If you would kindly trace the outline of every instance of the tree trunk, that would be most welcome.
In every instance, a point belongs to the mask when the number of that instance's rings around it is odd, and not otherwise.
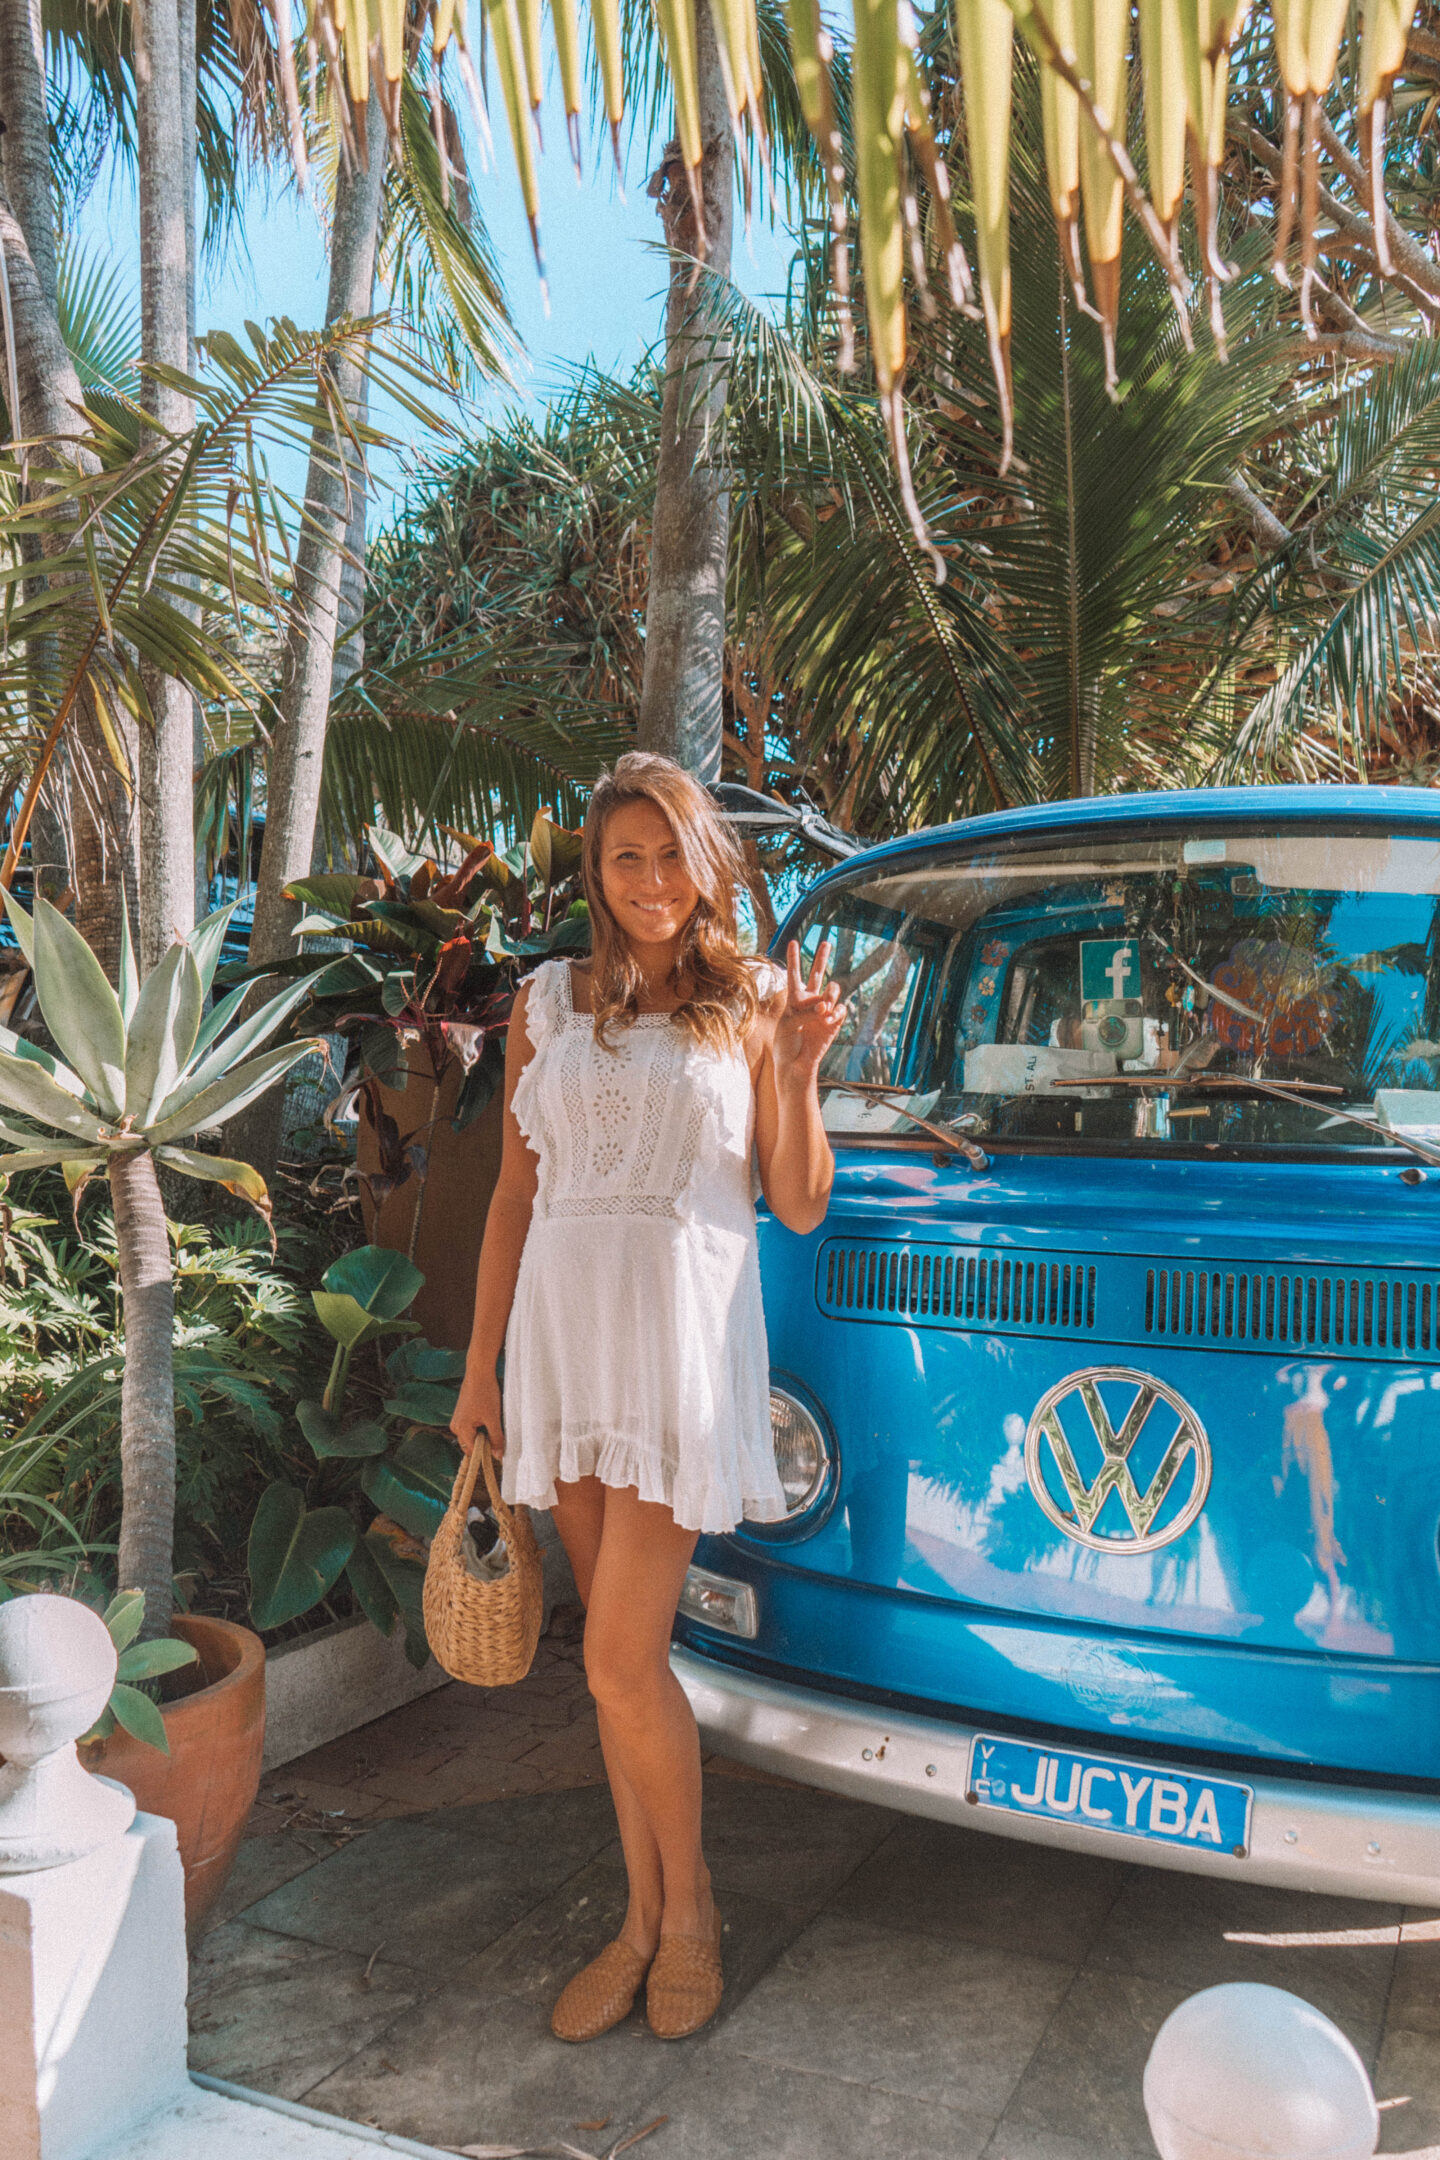
[[[266,823],[249,954],[251,962],[286,959],[293,952],[292,932],[303,911],[283,898],[286,884],[310,873],[338,630],[342,556],[348,517],[345,484],[335,466],[337,447],[328,430],[317,430],[307,478],[306,501],[311,520],[297,546],[296,583],[302,618],[288,635],[283,662],[278,717],[267,767]],[[326,323],[368,314],[372,294],[386,142],[378,95],[367,106],[368,169],[342,170],[337,184]],[[336,369],[339,390],[352,410],[359,401],[364,371],[349,362]]]
[[[138,139],[142,358],[181,371],[190,367],[194,162],[187,152],[194,141],[193,19],[182,33],[181,8],[193,9],[193,0],[132,0]],[[195,880],[193,829],[194,708],[190,692],[173,678],[147,668],[144,679],[154,723],[140,734],[140,821],[142,860],[140,941],[142,973],[156,966],[177,935],[185,936],[194,924]],[[141,389],[141,404],[163,430],[179,435],[194,426],[194,404],[173,387],[147,379]],[[186,123],[186,54],[190,55],[189,127]]]
[[[729,388],[729,348],[713,336],[702,291],[690,289],[698,237],[683,168],[667,157],[660,209],[673,259],[666,314],[666,356],[647,607],[644,668],[638,729],[639,746],[668,754],[708,783],[720,776],[730,501],[722,467],[713,447]],[[702,168],[709,268],[726,276],[730,271],[734,192],[733,140],[710,7],[701,0],[696,7],[698,81],[704,157]]]
[[[112,1156],[109,1169],[123,1303],[124,1345],[121,1415],[122,1512],[117,1571],[119,1589],[143,1589],[146,1601],[141,1640],[168,1635],[173,1607],[173,1550],[176,1476],[173,1365],[173,1281],[167,1228],[154,1159],[148,1149]]]
[[[349,463],[350,499],[337,464],[337,447],[329,429],[316,429],[307,478],[306,503],[310,518],[296,549],[296,594],[302,613],[287,638],[282,665],[279,711],[267,762],[265,823],[249,952],[250,963],[283,961],[295,951],[293,933],[303,911],[283,896],[286,885],[312,871],[325,742],[341,617],[343,551],[357,487],[363,487],[363,476]],[[368,168],[342,169],[337,182],[326,323],[368,315],[373,293],[380,206],[387,147],[379,97],[372,94],[367,107]],[[227,1129],[227,1144],[271,1183],[278,1163],[285,1092],[282,1086],[260,1098]],[[335,368],[337,387],[353,414],[364,388],[364,368],[350,361]]]
[[[56,231],[50,177],[43,46],[36,0],[0,0],[0,243],[5,256],[15,334],[20,411],[14,421],[22,439],[71,438],[64,447],[40,448],[32,462],[40,469],[68,463],[93,471],[96,462],[84,439],[82,387],[60,332],[57,303]],[[67,757],[70,786],[53,790],[49,808],[68,828],[77,925],[113,978],[118,958],[120,917],[131,823],[126,787],[109,760],[88,694],[81,694],[74,724],[75,757]]]
[[[345,536],[345,557],[341,560],[337,620],[337,640],[332,673],[331,696],[332,702],[364,664],[364,636],[360,626],[364,615],[366,588],[364,565],[368,517],[368,490],[364,473],[352,478],[352,505]],[[356,416],[362,423],[369,420],[369,383],[363,381]],[[373,291],[366,312],[373,311]]]

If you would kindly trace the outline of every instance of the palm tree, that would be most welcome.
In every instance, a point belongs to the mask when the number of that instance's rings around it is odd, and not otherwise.
[[[4,386],[11,433],[32,446],[18,484],[34,499],[44,490],[43,473],[70,468],[92,472],[99,461],[89,443],[81,383],[62,331],[43,45],[31,0],[0,0],[0,251],[4,258],[16,376]],[[133,861],[125,797],[132,765],[126,742],[103,727],[88,687],[82,687],[75,720],[76,776],[69,827],[76,877],[76,914],[80,929],[111,971],[118,965],[120,918],[118,899]],[[31,590],[44,589],[40,564],[54,546],[40,533],[30,534]]]
[[[132,56],[136,95],[142,359],[147,365],[140,401],[157,429],[179,438],[193,425],[194,406],[179,384],[191,372],[194,305],[195,69],[195,0],[131,0]],[[182,684],[169,674],[150,672],[145,679],[150,722],[139,729],[141,964],[147,970],[156,966],[176,935],[183,937],[195,921],[193,781],[195,717],[192,698]]]

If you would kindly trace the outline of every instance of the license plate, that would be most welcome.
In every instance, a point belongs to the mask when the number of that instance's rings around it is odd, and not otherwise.
[[[1047,1749],[1017,1739],[977,1734],[970,1745],[969,1790],[980,1807],[1084,1826],[1167,1845],[1223,1852],[1242,1858],[1248,1849],[1253,1789],[1231,1781],[1062,1749]]]

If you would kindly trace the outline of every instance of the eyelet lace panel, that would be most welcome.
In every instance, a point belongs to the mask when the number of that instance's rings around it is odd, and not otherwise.
[[[531,1000],[533,1053],[513,1094],[516,1116],[539,1160],[536,1196],[507,1335],[505,1371],[505,1494],[534,1506],[554,1505],[555,1485],[591,1475],[665,1505],[685,1528],[723,1531],[743,1517],[771,1522],[785,1515],[770,1435],[767,1352],[749,1184],[754,1092],[743,1053],[718,1054],[697,1044],[666,1015],[647,1015],[614,1032],[614,1048],[596,1043],[589,1014],[575,1013],[568,962],[537,970]]]

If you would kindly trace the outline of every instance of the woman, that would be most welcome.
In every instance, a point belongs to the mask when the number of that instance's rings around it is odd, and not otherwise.
[[[626,2016],[647,1973],[646,2015],[657,2036],[678,2039],[709,2021],[721,1997],[720,1925],[701,1848],[701,1757],[694,1715],[667,1662],[672,1623],[698,1534],[785,1515],[772,1449],[751,1177],[752,1150],[768,1204],[787,1227],[806,1234],[824,1220],[834,1168],[816,1090],[818,1065],[845,1018],[821,951],[805,980],[792,943],[787,976],[738,952],[734,910],[740,857],[708,794],[671,760],[634,752],[596,785],[585,824],[583,871],[593,933],[589,965],[550,961],[521,987],[508,1031],[504,1153],[480,1257],[472,1339],[452,1429],[467,1453],[482,1432],[502,1460],[505,1498],[552,1511],[586,1609],[585,1660],[625,1857],[630,1895],[621,1934],[564,1989],[551,2020],[561,2039],[595,2038]],[[496,1363],[505,1347],[504,1412]]]

